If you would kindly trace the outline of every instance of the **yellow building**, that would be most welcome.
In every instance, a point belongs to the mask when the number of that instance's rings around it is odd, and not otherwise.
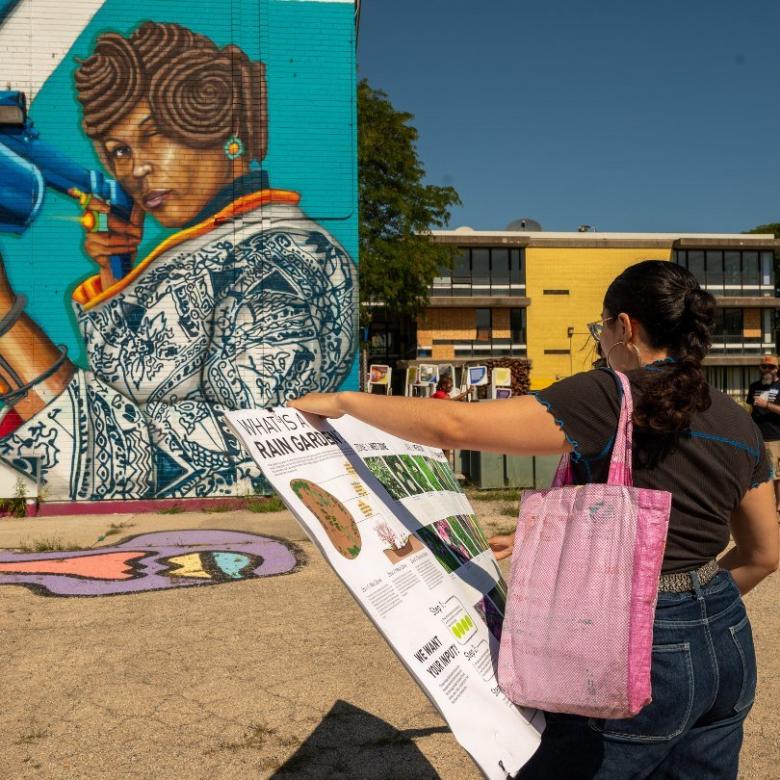
[[[755,374],[760,353],[777,351],[775,315],[780,306],[775,284],[774,255],[780,244],[772,235],[720,234],[648,234],[579,232],[573,233],[458,230],[433,232],[434,241],[456,245],[460,250],[453,269],[434,280],[429,307],[417,322],[416,362],[431,363],[474,364],[485,358],[521,356],[530,358],[532,390],[542,388],[558,379],[589,368],[594,358],[594,346],[588,335],[586,324],[600,318],[604,293],[610,281],[626,267],[643,259],[661,259],[686,265],[719,301],[712,350],[706,361],[711,383],[737,397],[743,396]]]

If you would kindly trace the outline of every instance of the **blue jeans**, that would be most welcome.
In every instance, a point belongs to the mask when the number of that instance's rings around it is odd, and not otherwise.
[[[603,720],[549,713],[540,748],[516,777],[549,780],[581,778],[612,780],[659,778],[686,780],[736,779],[743,736],[743,722],[751,708],[756,689],[756,664],[751,628],[740,594],[729,572],[721,571],[705,586],[688,593],[659,593],[655,622],[652,667],[652,702],[632,719]]]

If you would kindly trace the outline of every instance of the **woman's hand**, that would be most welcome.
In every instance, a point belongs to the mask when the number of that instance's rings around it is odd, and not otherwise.
[[[322,417],[331,418],[339,418],[345,413],[340,403],[340,393],[325,393],[313,392],[296,399],[288,402],[287,406],[303,412],[317,415]]]
[[[489,538],[488,542],[497,560],[501,560],[511,556],[513,550],[515,539],[515,533],[508,535],[495,535]]]
[[[108,231],[102,231],[87,233],[84,244],[85,251],[100,267],[101,281],[104,289],[118,281],[113,275],[110,268],[110,256],[115,255],[130,255],[134,261],[143,235],[143,225],[145,213],[138,204],[134,204],[129,221],[124,220],[111,213],[108,205],[99,200],[93,200],[90,205],[91,209],[108,214]]]

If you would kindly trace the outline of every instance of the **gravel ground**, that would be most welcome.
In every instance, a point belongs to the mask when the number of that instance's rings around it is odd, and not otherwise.
[[[287,512],[262,515],[242,512],[0,520],[0,547],[16,547],[39,539],[59,537],[64,544],[89,546],[114,523],[122,529],[101,544],[114,544],[125,535],[168,529],[222,528],[271,535],[295,542],[307,560],[297,572],[281,576],[202,588],[99,598],[45,598],[21,587],[0,587],[2,650],[0,681],[0,778],[103,778],[115,780],[179,776],[192,780],[248,778],[344,778],[477,780],[480,775],[438,715]],[[780,755],[777,702],[780,697],[778,577],[772,577],[747,598],[758,650],[761,677],[757,702],[747,723],[741,777],[752,779],[777,778]],[[516,502],[507,499],[474,502],[475,509],[489,532],[511,530]]]

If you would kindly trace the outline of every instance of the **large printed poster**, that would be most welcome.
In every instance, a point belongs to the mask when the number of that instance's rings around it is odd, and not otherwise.
[[[280,407],[269,411],[251,410],[231,412],[226,417],[254,460],[421,687],[441,712],[457,738],[489,779],[502,780],[518,771],[536,750],[544,724],[543,714],[515,707],[499,689],[495,669],[506,596],[505,582],[470,505],[440,451],[399,439],[349,417],[327,421],[306,417],[294,410]]]

